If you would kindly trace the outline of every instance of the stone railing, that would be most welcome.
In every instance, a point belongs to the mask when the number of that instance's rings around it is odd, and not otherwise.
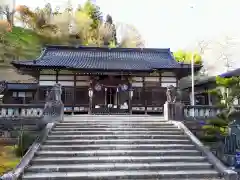
[[[44,109],[44,104],[0,104],[0,127],[3,131],[6,130],[15,129],[16,126],[29,125],[33,125],[37,127],[42,124],[42,121]]]
[[[183,116],[184,120],[189,120],[193,119],[200,120],[204,120],[209,118],[213,118],[217,116],[217,115],[224,109],[216,106],[204,105],[197,105],[193,106],[189,105],[186,106],[187,105],[183,106]]]
[[[26,167],[27,167],[37,151],[38,151],[41,145],[45,140],[47,138],[48,134],[54,126],[55,122],[63,120],[64,112],[64,106],[61,100],[61,95],[62,91],[61,89],[61,85],[57,84],[56,83],[48,94],[47,98],[46,99],[45,105],[22,105],[22,107],[24,107],[19,109],[19,106],[14,106],[16,107],[14,112],[16,111],[17,113],[8,113],[8,115],[4,115],[4,117],[6,116],[8,121],[12,119],[14,119],[14,114],[19,119],[25,119],[28,117],[36,118],[40,118],[39,121],[42,125],[46,125],[41,133],[29,149],[28,151],[23,157],[21,161],[14,170],[5,174],[1,177],[0,178],[2,180],[16,180],[21,179],[21,177]],[[2,105],[3,108],[7,106],[3,105]],[[10,106],[14,109],[12,105],[8,105]],[[35,110],[39,109],[39,111]],[[6,119],[5,117],[5,121],[6,123]]]
[[[177,121],[170,121],[174,124],[180,128],[178,129],[182,129],[186,136],[187,135],[191,141],[195,146],[208,160],[215,168],[221,175],[225,180],[237,180],[238,178],[238,176],[236,172],[230,169],[226,166],[225,165],[227,164],[223,157],[227,157],[229,156],[224,156],[222,155],[219,157],[214,156],[212,152],[204,145],[198,139],[184,124],[183,122]],[[221,146],[221,149],[226,150],[224,151],[228,150],[232,151],[234,147],[236,150],[235,144],[232,145],[228,144],[223,144],[223,146]],[[226,152],[224,152],[224,155],[226,155]],[[235,161],[235,160],[233,157],[233,161]],[[234,157],[236,156],[232,156]],[[230,149],[227,149],[228,148]]]
[[[220,113],[225,109],[215,106],[195,105],[197,106],[184,105],[181,103],[166,103],[164,106],[164,115],[166,120],[174,120],[182,123],[192,131],[194,135],[198,136],[202,134],[202,126],[207,124],[206,120],[216,117]],[[234,121],[228,126],[229,134],[225,137],[220,138],[218,142],[212,142],[210,147],[212,151],[225,165],[233,167],[239,166],[237,167],[240,168],[240,122],[239,118],[235,118],[238,119]],[[237,112],[234,117],[239,117],[239,107],[234,107],[235,112]],[[236,156],[239,156],[239,159],[237,161]]]
[[[217,106],[203,105],[197,105],[193,106],[189,105],[185,105],[181,103],[168,103],[166,102],[164,106],[164,113],[165,119],[170,120],[178,120],[182,121],[191,120],[205,120],[207,119],[216,117],[223,109],[223,108]]]
[[[194,105],[196,106],[188,105],[184,105],[180,103],[177,103],[173,104],[169,104],[167,107],[169,112],[170,110],[172,117],[176,120],[200,120],[202,121],[207,119],[216,117],[217,115],[221,113],[224,109],[223,107],[206,105]],[[235,112],[239,112],[240,108],[239,106],[235,106],[234,108]],[[180,117],[182,119],[179,119]],[[178,119],[176,119],[177,117]]]
[[[9,119],[16,118],[24,118],[39,117],[39,118],[43,117],[43,112],[44,104],[40,105],[42,104],[0,104],[0,119],[4,119],[11,118]]]

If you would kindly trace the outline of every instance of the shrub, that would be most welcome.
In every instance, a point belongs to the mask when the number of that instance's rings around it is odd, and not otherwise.
[[[204,142],[217,142],[218,140],[219,139],[215,136],[211,135],[206,135],[198,138],[200,139],[200,140]]]
[[[16,150],[15,151],[16,155],[19,157],[25,156],[24,155],[28,150],[30,146],[31,146],[35,139],[35,136],[31,135],[31,134],[26,132],[22,132],[20,136],[19,135],[19,139]]]
[[[217,118],[207,120],[206,122],[207,123],[202,126],[203,133],[204,135],[199,139],[205,142],[216,142],[220,141],[224,139],[224,137],[228,135],[228,124],[227,120],[222,117],[222,116],[215,117]]]

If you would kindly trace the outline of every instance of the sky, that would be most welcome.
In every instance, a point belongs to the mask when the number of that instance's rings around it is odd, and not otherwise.
[[[169,48],[173,51],[186,48],[195,50],[194,49],[197,43],[202,40],[206,41],[219,40],[224,39],[225,36],[235,37],[239,38],[240,26],[239,20],[240,14],[240,0],[146,0],[94,0],[100,7],[102,12],[106,15],[109,14],[113,17],[114,22],[117,24],[125,23],[133,25],[141,34],[145,42],[145,47],[158,48]],[[34,8],[38,6],[44,6],[45,3],[50,2],[54,6],[65,6],[68,0],[43,0],[39,1],[21,0],[16,0],[16,4],[26,4],[31,7]],[[71,0],[73,4],[82,3],[86,0]]]
[[[174,50],[188,47],[196,42],[218,36],[223,36],[226,34],[236,34],[240,29],[240,25],[237,21],[237,17],[240,17],[240,0],[147,0],[94,0],[100,7],[104,14],[111,14],[116,24],[117,23],[127,23],[135,26],[142,36],[147,47],[153,47],[157,48],[166,47]],[[20,0],[16,0],[16,4],[27,4],[32,7],[43,6],[47,1],[56,6],[64,6],[68,0],[44,0],[38,1]],[[81,3],[85,0],[72,0],[73,4]]]

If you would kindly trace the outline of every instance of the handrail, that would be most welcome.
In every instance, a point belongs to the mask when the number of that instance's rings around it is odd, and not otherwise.
[[[236,180],[238,176],[236,172],[232,170],[227,168],[218,158],[213,155],[211,151],[204,146],[198,139],[183,123],[179,121],[169,121],[171,122],[177,126],[178,128],[183,130],[185,134],[189,137],[192,142],[197,148],[200,151],[206,156],[208,160],[225,179],[226,180]]]
[[[54,123],[50,123],[48,124],[47,125],[42,132],[38,137],[33,143],[30,147],[26,154],[23,157],[20,162],[16,167],[15,169],[5,174],[1,177],[0,178],[2,180],[18,180],[21,176],[23,173],[25,169],[29,164],[32,159],[37,151],[38,151],[42,142],[45,141],[49,133],[52,129],[54,127]]]

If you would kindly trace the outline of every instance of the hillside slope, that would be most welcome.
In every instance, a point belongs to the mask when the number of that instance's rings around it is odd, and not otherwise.
[[[10,82],[17,82],[19,81],[30,82],[35,80],[31,76],[18,74],[16,70],[13,68],[11,64],[10,64],[12,60],[27,60],[34,59],[38,57],[40,53],[42,45],[40,37],[34,32],[30,30],[19,27],[13,27],[11,32],[7,33],[4,38],[4,42],[1,43],[0,58],[0,80],[6,80]]]

